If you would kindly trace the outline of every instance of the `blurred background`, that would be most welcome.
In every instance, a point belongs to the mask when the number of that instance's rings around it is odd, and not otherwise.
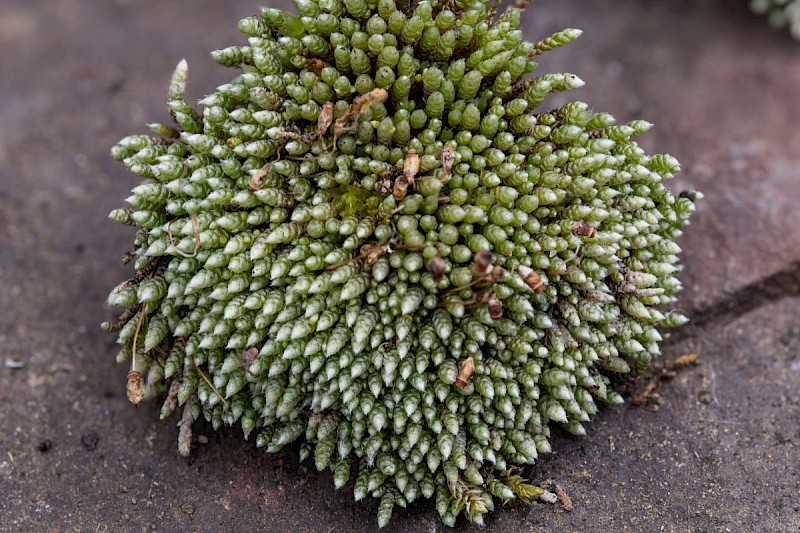
[[[0,531],[374,531],[377,501],[353,503],[351,486],[335,492],[329,475],[297,461],[296,448],[272,457],[242,439],[240,431],[197,426],[195,449],[188,460],[176,454],[177,419],[159,423],[156,402],[133,408],[124,396],[126,367],[114,363],[115,337],[99,330],[99,322],[116,317],[104,302],[110,289],[131,274],[119,261],[132,242],[134,232],[105,218],[140,181],[107,155],[112,144],[129,133],[144,133],[148,122],[167,121],[166,88],[174,65],[183,57],[190,63],[188,96],[199,99],[236,74],[210,61],[209,50],[246,42],[236,29],[239,18],[257,13],[258,4],[245,0],[3,0],[0,10],[0,482]],[[526,39],[536,41],[568,26],[585,30],[578,42],[543,56],[539,72],[571,71],[588,83],[583,89],[544,102],[548,109],[575,98],[616,116],[620,122],[642,117],[657,126],[640,140],[648,151],[672,153],[685,169],[671,184],[675,192],[693,187],[706,193],[682,241],[685,288],[678,305],[694,320],[664,342],[664,357],[635,382],[625,385],[626,405],[601,411],[584,438],[556,437],[553,451],[529,472],[534,483],[553,480],[573,499],[572,513],[559,504],[510,505],[490,516],[485,531],[794,531],[800,528],[800,156],[800,45],[734,0],[536,0],[522,19]],[[389,531],[443,531],[431,503],[416,503],[407,510],[396,510]]]

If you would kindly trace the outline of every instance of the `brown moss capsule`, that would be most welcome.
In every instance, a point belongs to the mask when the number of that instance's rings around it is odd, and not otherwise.
[[[446,181],[450,179],[451,175],[452,167],[454,162],[455,156],[454,150],[452,146],[448,144],[442,150],[441,157],[441,161],[443,173],[442,181]]]
[[[456,379],[455,384],[458,388],[463,389],[469,382],[472,375],[474,371],[474,361],[472,356],[468,356],[460,365],[458,374]]]
[[[571,231],[573,234],[589,238],[593,238],[596,236],[597,232],[596,228],[585,223],[581,221],[575,221],[571,227]]]
[[[375,184],[375,190],[384,197],[387,196],[393,192],[393,187],[391,179],[380,179]]]
[[[289,139],[293,140],[300,141],[304,140],[304,138],[301,134],[294,131],[288,130],[284,130],[278,132],[274,134],[274,139]]]
[[[430,262],[428,266],[431,275],[434,282],[438,282],[443,279],[445,266],[443,258],[437,254]]]
[[[474,255],[473,262],[474,260],[473,274],[475,278],[483,278],[488,276],[493,268],[494,255],[488,251],[479,251]]]
[[[487,289],[477,293],[474,297],[474,305],[479,305],[488,302],[491,298],[495,296],[495,292],[490,289]]]
[[[247,187],[250,192],[255,192],[253,191],[259,190],[264,187],[269,171],[271,165],[266,165],[254,173]]]
[[[322,70],[328,65],[323,60],[316,58],[309,58],[307,61],[307,67],[318,75],[321,74]]]
[[[487,305],[490,317],[494,320],[498,320],[502,318],[503,314],[503,308],[502,304],[493,291],[491,291],[491,294],[488,300]]]
[[[355,98],[353,104],[354,112],[359,115],[364,114],[372,104],[385,102],[388,98],[388,91],[382,88],[376,88],[368,92]]]
[[[127,375],[127,379],[126,390],[129,401],[136,406],[141,402],[145,394],[145,387],[144,380],[140,372],[136,370],[131,370]]]
[[[527,285],[537,294],[543,292],[546,288],[546,284],[536,272],[530,268],[523,265],[518,266],[519,273]]]
[[[395,181],[392,193],[396,201],[399,201],[405,198],[409,185],[409,181],[405,175],[400,175]]]
[[[322,138],[326,133],[333,121],[334,113],[334,106],[333,102],[327,102],[323,105],[318,117],[315,135],[318,138]]]
[[[377,88],[363,95],[357,96],[346,112],[334,122],[334,140],[333,144],[335,148],[340,135],[348,129],[350,121],[354,116],[357,117],[367,112],[372,104],[385,102],[388,98],[388,93],[385,89]]]
[[[259,351],[257,348],[253,347],[244,352],[240,358],[240,362],[246,370],[250,367],[257,356]]]
[[[371,242],[363,245],[360,250],[361,254],[360,254],[364,259],[364,265],[368,267],[373,265],[377,260],[381,256],[389,250],[389,245],[381,245],[376,242]]]
[[[406,153],[403,166],[403,174],[408,182],[412,183],[420,168],[420,159],[416,149],[409,149]]]
[[[490,285],[498,281],[505,275],[505,271],[502,267],[496,266],[492,266],[489,271],[485,277],[484,281]]]

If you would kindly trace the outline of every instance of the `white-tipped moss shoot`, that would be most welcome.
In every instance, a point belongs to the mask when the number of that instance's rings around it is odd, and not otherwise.
[[[800,0],[751,0],[750,5],[753,11],[767,16],[770,24],[778,28],[782,28],[787,27],[795,39],[800,39]]]
[[[518,470],[548,451],[551,426],[581,435],[598,402],[617,404],[622,398],[610,388],[611,375],[642,370],[659,350],[659,329],[683,324],[681,314],[662,312],[680,288],[676,239],[688,221],[698,194],[675,195],[663,186],[680,168],[672,156],[646,154],[632,139],[652,126],[642,120],[621,124],[577,101],[548,112],[538,107],[550,93],[580,88],[584,83],[573,74],[532,75],[539,55],[577,39],[581,31],[568,29],[535,43],[523,41],[518,8],[496,16],[484,0],[439,3],[349,0],[296,0],[297,15],[270,8],[239,23],[249,43],[213,52],[214,60],[241,72],[195,106],[184,100],[188,66],[181,60],[170,84],[168,106],[176,125],[151,124],[152,135],[129,135],[112,148],[112,155],[145,180],[109,218],[138,228],[133,254],[136,275],[110,292],[109,304],[126,308],[118,322],[103,327],[119,333],[120,360],[132,359],[131,401],[165,393],[162,417],[181,411],[179,451],[190,453],[192,422],[202,416],[216,427],[237,424],[271,453],[296,440],[319,469],[331,468],[337,488],[347,484],[353,467],[355,499],[379,498],[378,525],[389,522],[394,506],[433,496],[444,524],[453,525],[460,515],[479,525],[498,500],[535,498],[541,490],[525,483]]]

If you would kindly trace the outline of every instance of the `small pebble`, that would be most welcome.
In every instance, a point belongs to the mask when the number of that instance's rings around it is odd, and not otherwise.
[[[96,449],[98,445],[100,438],[96,432],[92,431],[85,434],[81,437],[81,441],[84,447],[88,451],[92,451]]]
[[[552,492],[546,490],[545,489],[539,497],[540,500],[546,503],[548,503],[552,504],[557,502],[558,498],[556,494]]]

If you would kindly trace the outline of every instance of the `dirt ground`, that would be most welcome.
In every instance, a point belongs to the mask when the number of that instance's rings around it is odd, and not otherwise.
[[[166,85],[174,64],[184,56],[190,63],[189,92],[198,98],[233,75],[207,58],[208,50],[244,41],[235,31],[238,18],[257,12],[254,2],[197,0],[3,0],[0,19],[0,532],[124,532],[155,531],[374,532],[376,501],[353,504],[351,486],[335,492],[330,476],[298,463],[296,450],[270,457],[232,429],[216,434],[202,426],[196,432],[208,438],[187,460],[176,453],[176,420],[159,422],[155,403],[132,408],[124,394],[126,368],[114,363],[115,339],[98,328],[115,314],[104,303],[108,290],[130,274],[118,261],[132,240],[132,231],[105,219],[138,181],[107,155],[111,145],[125,134],[144,131],[146,122],[165,120]],[[664,343],[664,356],[644,377],[624,386],[627,404],[600,412],[584,438],[556,437],[552,450],[530,473],[536,484],[552,478],[572,499],[572,513],[559,504],[509,505],[490,516],[485,531],[800,531],[800,170],[800,45],[748,14],[737,1],[537,0],[523,21],[527,37],[534,41],[568,25],[586,30],[581,40],[542,59],[542,71],[569,69],[587,81],[587,87],[571,95],[624,120],[643,117],[657,125],[642,141],[647,150],[669,151],[683,162],[685,171],[673,182],[674,189],[699,188],[706,196],[684,238],[683,307],[694,319]],[[445,531],[429,502],[397,511],[387,531]],[[698,354],[697,364],[679,365],[685,354]]]

